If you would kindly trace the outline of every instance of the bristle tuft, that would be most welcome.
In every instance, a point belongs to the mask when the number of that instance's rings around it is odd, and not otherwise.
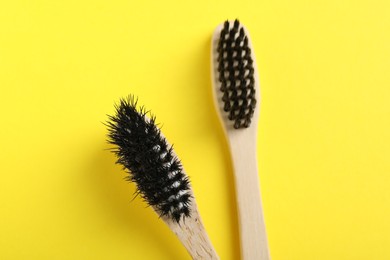
[[[177,222],[186,217],[190,216],[190,208],[191,200],[190,185],[188,177],[184,173],[180,160],[174,155],[172,146],[169,146],[167,142],[156,125],[154,116],[143,107],[137,108],[138,99],[131,95],[128,98],[120,100],[119,104],[115,106],[116,114],[113,116],[109,116],[109,120],[106,124],[109,130],[108,137],[108,142],[116,146],[113,151],[118,157],[117,163],[122,165],[129,173],[128,180],[136,183],[138,194],[162,216],[166,216]]]
[[[233,22],[233,26],[230,28],[229,20],[225,22],[221,31],[217,49],[218,55],[218,79],[221,84],[220,90],[224,93],[222,100],[224,103],[223,109],[228,113],[229,120],[233,121],[234,128],[246,128],[250,126],[252,115],[253,117],[256,101],[255,96],[254,73],[253,60],[251,56],[251,50],[248,44],[248,40],[244,29],[237,19]]]

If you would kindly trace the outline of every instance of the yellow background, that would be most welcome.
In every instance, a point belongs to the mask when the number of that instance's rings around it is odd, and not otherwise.
[[[176,150],[190,176],[204,222],[221,259],[239,259],[236,209],[232,173],[227,145],[212,102],[210,77],[209,52],[211,35],[215,27],[226,19],[239,18],[250,31],[260,73],[262,98],[258,142],[259,173],[272,260],[378,260],[390,260],[390,74],[390,2],[370,0],[286,1],[144,1],[16,0],[0,2],[0,174],[0,259],[190,259],[185,250],[171,232],[138,197],[131,203],[134,185],[122,180],[126,175],[115,162],[115,156],[107,151],[105,122],[119,98],[132,93],[139,96],[141,104],[152,110],[163,125],[163,131]]]

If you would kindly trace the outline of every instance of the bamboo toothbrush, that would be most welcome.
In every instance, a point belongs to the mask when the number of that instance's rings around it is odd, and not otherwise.
[[[142,107],[137,111],[137,102],[132,95],[126,99],[122,99],[116,107],[116,115],[110,116],[107,125],[109,130],[108,141],[117,147],[112,150],[118,157],[117,163],[122,165],[129,173],[128,179],[136,184],[138,193],[154,210],[176,235],[187,250],[193,259],[219,259],[210,241],[203,225],[189,181],[180,161],[155,123],[155,117],[147,117],[148,112]]]
[[[247,30],[236,19],[234,22],[228,21],[217,27],[212,37],[211,54],[211,67],[213,94],[217,112],[222,123],[230,148],[235,177],[236,196],[238,209],[241,251],[241,257],[245,260],[269,260],[270,258],[261,202],[258,176],[256,152],[256,144],[259,109],[259,81],[252,47]]]

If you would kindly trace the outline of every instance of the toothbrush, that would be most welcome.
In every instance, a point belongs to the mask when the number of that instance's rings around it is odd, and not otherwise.
[[[214,102],[226,136],[230,149],[235,177],[235,183],[240,235],[241,258],[245,260],[269,260],[270,258],[260,195],[256,153],[256,144],[259,110],[258,106],[259,96],[259,80],[251,44],[247,30],[237,20],[233,21],[228,21],[218,26],[213,34],[211,48],[211,73]]]
[[[148,117],[149,113],[142,107],[137,110],[137,101],[132,95],[125,99],[121,99],[119,105],[116,105],[116,115],[109,116],[109,120],[106,124],[109,131],[108,142],[116,146],[113,151],[118,157],[117,163],[122,165],[125,170],[129,172],[128,180],[135,183],[137,187],[137,192],[146,203],[151,206],[160,217],[177,236],[193,259],[219,259],[209,239],[202,222],[188,177],[173,149],[156,125],[154,116]]]

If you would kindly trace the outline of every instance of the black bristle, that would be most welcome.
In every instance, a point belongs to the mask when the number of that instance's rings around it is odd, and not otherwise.
[[[182,218],[190,216],[190,206],[191,200],[190,185],[188,177],[184,174],[180,160],[174,155],[172,146],[169,146],[166,140],[162,135],[160,129],[155,125],[155,116],[147,117],[148,112],[143,108],[137,109],[137,101],[132,95],[127,98],[120,100],[119,105],[115,105],[116,113],[114,116],[109,116],[109,120],[106,124],[109,130],[108,137],[108,142],[116,146],[113,151],[118,157],[117,163],[122,165],[129,174],[128,180],[136,183],[137,191],[147,204],[151,206],[162,216],[167,216],[178,223]]]
[[[255,106],[256,102],[255,96],[254,71],[253,61],[251,55],[251,50],[248,44],[248,40],[244,29],[237,19],[233,22],[233,26],[230,26],[229,21],[225,22],[221,31],[221,36],[219,40],[217,49],[218,55],[218,70],[219,74],[218,78],[221,85],[220,89],[223,93],[224,111],[227,112],[229,120],[233,121],[233,125],[235,129],[249,127]]]
[[[228,31],[229,29],[229,21],[225,21],[224,23],[224,27],[223,30]]]
[[[225,89],[227,89],[225,84],[221,84],[220,90],[223,92],[227,90]]]
[[[234,27],[237,31],[238,29],[240,24],[237,18],[234,22]]]
[[[240,30],[240,36],[242,39],[245,35],[244,29],[242,27]]]

